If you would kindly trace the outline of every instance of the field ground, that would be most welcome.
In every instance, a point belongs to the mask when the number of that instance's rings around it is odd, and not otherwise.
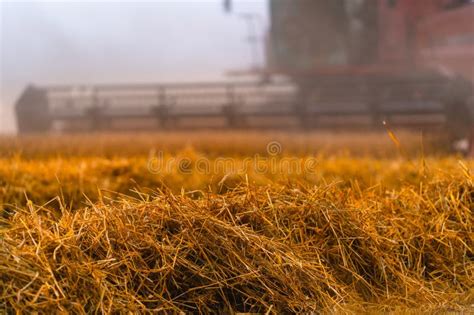
[[[107,134],[12,138],[0,138],[0,310],[48,313],[56,310],[77,313],[128,311],[285,313],[289,312],[360,313],[394,312],[398,313],[469,312],[474,304],[474,255],[473,251],[474,161],[447,153],[430,139],[406,132],[386,133],[293,133],[225,131],[144,134]]]

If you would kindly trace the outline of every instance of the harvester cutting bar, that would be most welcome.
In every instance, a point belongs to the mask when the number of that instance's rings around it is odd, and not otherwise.
[[[19,132],[45,131],[51,128],[56,129],[71,130],[94,129],[130,127],[134,128],[149,127],[172,127],[182,120],[195,119],[218,118],[225,121],[223,125],[235,125],[239,120],[237,115],[289,116],[291,111],[296,91],[294,85],[286,82],[263,84],[252,82],[224,83],[210,83],[149,84],[76,86],[66,86],[28,87],[24,92],[16,104]],[[134,126],[123,123],[126,119],[135,120]],[[121,120],[117,126],[112,126],[116,120]]]
[[[23,93],[16,105],[18,124],[20,133],[54,130],[71,131],[106,129],[114,130],[199,127],[270,127],[275,128],[302,127],[307,128],[338,127],[349,128],[382,126],[382,121],[390,121],[395,124],[426,128],[434,126],[438,127],[445,124],[450,110],[441,97],[442,85],[432,82],[416,85],[393,81],[389,85],[381,80],[369,86],[366,81],[347,82],[326,80],[322,81],[315,80],[311,86],[297,88],[294,84],[284,81],[261,84],[257,82],[237,82],[154,84],[121,84],[113,85],[28,87]]]

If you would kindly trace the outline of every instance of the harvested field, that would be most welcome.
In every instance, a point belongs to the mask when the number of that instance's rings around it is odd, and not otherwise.
[[[474,207],[474,161],[448,154],[421,141],[420,137],[406,133],[397,134],[398,139],[391,139],[386,134],[336,135],[224,132],[216,136],[211,133],[139,135],[60,136],[49,138],[4,138],[0,142],[0,308],[8,311],[50,313],[59,311],[76,313],[149,312],[224,313],[351,313],[392,311],[396,313],[470,312],[474,303],[473,211]],[[224,156],[227,164],[220,164]]]

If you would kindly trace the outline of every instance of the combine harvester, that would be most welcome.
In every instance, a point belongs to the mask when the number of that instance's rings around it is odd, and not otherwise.
[[[43,132],[51,130],[108,130],[216,127],[249,128],[382,128],[382,123],[421,130],[441,130],[454,143],[460,141],[469,142],[472,152],[474,133],[474,103],[473,98],[474,68],[474,4],[467,0],[304,0],[284,1],[273,0],[269,2],[271,23],[267,46],[267,68],[256,71],[261,79],[254,82],[235,82],[126,85],[66,86],[27,87],[16,104],[19,133]],[[274,77],[286,77],[285,81],[276,81]]]

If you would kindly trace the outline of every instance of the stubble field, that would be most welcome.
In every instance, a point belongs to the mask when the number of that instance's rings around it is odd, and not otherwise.
[[[429,139],[411,133],[297,133],[222,131],[144,134],[103,134],[13,138],[0,138],[0,309],[6,311],[51,313],[59,311],[75,313],[152,312],[221,313],[350,313],[392,311],[397,313],[468,312],[474,303],[473,209],[474,201],[473,161],[446,152]]]

